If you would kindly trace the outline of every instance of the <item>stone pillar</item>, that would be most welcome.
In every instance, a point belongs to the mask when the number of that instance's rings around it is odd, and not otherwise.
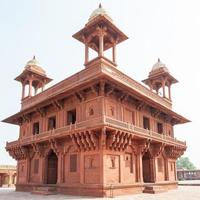
[[[116,45],[115,43],[112,49],[112,59],[115,64],[116,64]]]
[[[80,166],[79,164],[80,168],[79,171],[81,172],[80,175],[80,184],[84,184],[84,173],[85,173],[84,169],[85,171],[84,166],[84,156],[83,152],[80,152],[79,156],[80,154]]]
[[[63,183],[63,176],[64,178],[63,174],[64,176],[63,172],[64,174],[63,166],[64,168],[63,163],[64,154],[60,152],[57,156],[58,157],[58,161],[57,176],[57,184]]]
[[[168,88],[168,96],[171,101],[171,85],[169,83]]]
[[[12,174],[9,174],[8,184],[9,188],[12,184]]]
[[[165,92],[165,81],[163,79],[162,83],[163,95],[163,97],[166,97]]]
[[[103,56],[104,46],[104,35],[102,31],[99,35],[99,56]]]
[[[25,85],[26,84],[22,83],[22,101],[24,99],[25,95]]]
[[[29,96],[32,96],[32,80],[29,80]]]
[[[137,178],[137,182],[143,182],[143,169],[142,158],[142,154],[143,153],[139,152],[136,157],[136,168]]]
[[[152,176],[151,175],[151,180],[152,182],[156,182],[157,180],[157,164],[155,156],[154,158],[152,158],[150,159],[150,163],[151,169],[150,169]]]
[[[165,163],[165,180],[168,181],[169,181],[169,173],[168,160],[167,158],[164,159]]]
[[[37,87],[33,88],[35,89],[34,94],[35,95],[36,95],[39,88]]]
[[[101,132],[101,134],[99,148],[100,154],[99,152],[100,160],[100,175],[101,173],[100,180],[100,184],[105,184],[106,180],[105,175],[106,177],[105,172],[105,164],[106,164],[105,160],[106,152],[105,154],[106,148],[106,130],[104,127]]]
[[[40,171],[39,169],[40,177],[40,183],[44,184],[48,181],[46,180],[47,176],[46,178],[47,172],[46,157],[45,156],[41,156],[40,159],[40,169],[39,167]]]
[[[30,181],[30,175],[31,163],[31,159],[29,158],[27,158],[26,163],[26,168],[27,166],[26,171],[26,183],[29,183]]]
[[[19,184],[19,169],[20,171],[19,166],[19,161],[17,161],[17,175],[16,184]]]
[[[85,44],[85,64],[87,64],[89,60],[89,48],[87,44]]]
[[[174,162],[174,171],[175,179],[177,182],[177,175],[176,162]]]

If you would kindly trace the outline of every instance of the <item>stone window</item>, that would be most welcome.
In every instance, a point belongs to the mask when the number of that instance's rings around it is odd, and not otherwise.
[[[111,167],[109,167],[113,169],[116,168],[116,164],[115,157],[111,157]]]
[[[35,159],[34,162],[34,174],[38,174],[39,168],[39,159]]]
[[[89,168],[94,168],[94,158],[89,158]]]
[[[76,109],[72,109],[74,110],[67,111],[67,125],[74,124],[75,124],[76,120]]]
[[[158,122],[157,125],[157,132],[160,134],[164,133],[163,132],[163,124]]]
[[[158,168],[158,172],[163,172],[163,159],[162,158],[158,158],[157,160]]]
[[[77,170],[77,155],[75,154],[71,155],[70,156],[70,172],[76,172]]]
[[[35,122],[34,124],[33,122],[33,135],[39,134],[39,122]]]
[[[130,173],[133,173],[133,165],[132,154],[130,153],[126,153],[125,156],[125,167],[129,168],[130,169]]]
[[[51,116],[48,120],[48,130],[52,130],[56,128],[56,118],[54,115],[52,118]]]
[[[89,116],[95,115],[94,114],[94,110],[91,106],[89,109]]]
[[[150,122],[149,118],[145,117],[143,117],[143,128],[146,129],[150,130]]]

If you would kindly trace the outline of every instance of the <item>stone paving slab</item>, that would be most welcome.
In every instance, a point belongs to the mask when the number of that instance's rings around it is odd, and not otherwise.
[[[100,200],[104,199],[125,200],[200,200],[200,187],[198,186],[193,186],[189,187],[185,186],[179,186],[178,190],[171,190],[167,192],[158,194],[140,194],[124,196],[121,196],[113,198],[100,198],[82,197],[78,196],[60,195],[52,195],[48,196],[38,195],[34,195],[28,192],[17,192],[16,193],[14,189],[2,188],[0,190],[0,200],[51,200],[82,200],[80,199],[89,200]]]
[[[182,181],[178,181],[178,184],[181,185],[194,185],[192,186],[198,185],[199,187],[200,183],[200,180],[186,180]]]

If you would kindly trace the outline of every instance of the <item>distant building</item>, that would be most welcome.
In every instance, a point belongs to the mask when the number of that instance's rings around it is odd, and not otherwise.
[[[177,169],[177,176],[178,180],[200,180],[200,170],[198,169],[191,170],[183,169]]]
[[[10,165],[0,165],[0,187],[13,187],[16,183],[16,166]]]
[[[46,90],[43,88],[51,80],[39,64],[35,57],[27,63],[22,73],[15,79],[22,84],[22,106],[19,112],[3,121],[20,126],[19,140],[7,143],[6,149],[13,158],[17,160],[17,169],[18,173],[16,191],[29,191],[38,192],[52,190],[61,193],[80,195],[103,196],[138,193],[143,191],[153,193],[157,190],[177,188],[176,161],[186,150],[186,143],[178,140],[174,136],[174,125],[190,121],[172,110],[171,86],[178,81],[169,73],[168,68],[159,60],[154,65],[147,79],[143,81],[148,87],[134,80],[117,69],[116,52],[116,46],[128,38],[117,26],[101,6],[93,12],[85,26],[72,37],[83,43],[85,47],[85,69],[67,78]],[[89,56],[89,49],[95,51],[97,56],[91,60]],[[111,58],[106,58],[104,52],[109,49],[111,50]]]

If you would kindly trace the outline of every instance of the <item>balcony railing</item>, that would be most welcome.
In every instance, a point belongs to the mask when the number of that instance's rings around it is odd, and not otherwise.
[[[173,145],[185,146],[187,142],[180,141],[175,138],[168,136],[165,134],[160,134],[156,132],[139,127],[136,126],[130,123],[125,122],[106,116],[102,116],[97,118],[96,118],[85,121],[84,121],[59,128],[44,132],[41,133],[37,135],[32,135],[25,138],[21,138],[16,141],[11,142],[7,143],[6,147],[10,147],[23,144],[23,145],[30,144],[33,142],[42,141],[48,140],[48,139],[53,137],[54,138],[64,137],[71,134],[71,132],[78,131],[90,130],[90,128],[98,127],[107,126],[125,131],[131,132],[133,134],[138,136],[138,137],[151,139],[157,141],[167,143]]]

